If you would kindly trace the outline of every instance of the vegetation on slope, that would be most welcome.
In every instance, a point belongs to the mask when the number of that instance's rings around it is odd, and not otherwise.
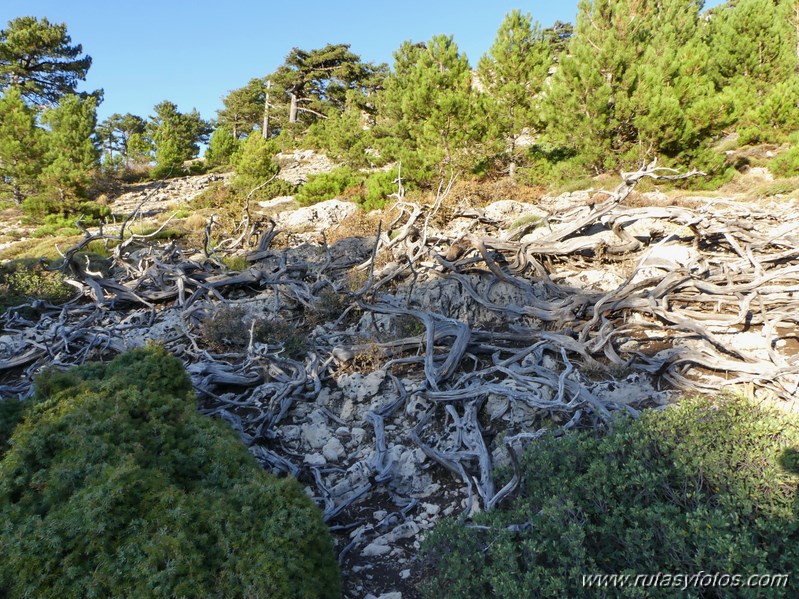
[[[450,598],[584,597],[583,574],[667,574],[724,573],[732,575],[789,574],[789,589],[774,589],[774,596],[795,596],[799,579],[799,518],[796,511],[799,486],[799,422],[796,417],[743,398],[692,398],[664,410],[644,413],[639,420],[619,419],[608,434],[598,437],[596,432],[578,432],[534,442],[523,458],[523,488],[507,508],[478,516],[473,528],[454,521],[442,522],[425,546],[430,575],[425,596],[437,598],[445,587]],[[613,589],[614,597],[674,597],[676,589],[670,584],[662,588]],[[762,589],[714,588],[715,596],[761,597]],[[699,596],[696,587],[687,596]]]
[[[218,596],[233,597],[335,598],[339,596],[338,572],[329,536],[318,511],[294,479],[278,479],[264,472],[225,424],[197,414],[191,386],[180,362],[157,347],[126,352],[107,364],[90,364],[64,372],[49,371],[38,379],[35,398],[8,441],[8,431],[20,415],[17,402],[3,401],[0,437],[0,522],[0,594],[9,597],[93,597],[101,596],[182,597]]]

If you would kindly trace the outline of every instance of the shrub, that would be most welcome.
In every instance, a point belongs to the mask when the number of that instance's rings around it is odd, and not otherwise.
[[[11,398],[0,399],[0,460],[10,447],[8,442],[13,432],[18,424],[22,419],[25,403]]]
[[[108,364],[89,364],[64,372],[47,372],[38,379],[33,404],[13,434],[11,446],[0,462],[0,597],[215,597],[332,598],[340,596],[339,579],[330,539],[318,511],[294,479],[278,479],[262,471],[229,427],[197,414],[191,385],[179,362],[161,348],[146,348],[125,353]]]
[[[295,325],[281,320],[255,317],[247,313],[245,309],[239,306],[217,308],[203,323],[201,334],[203,339],[212,350],[219,352],[240,351],[248,346],[251,334],[254,342],[283,346],[285,352],[289,355],[295,355],[305,347],[305,339],[303,333]]]
[[[341,167],[329,172],[310,176],[305,184],[300,188],[295,197],[296,201],[303,207],[340,196],[346,189],[359,185],[362,181],[363,177],[348,167]]]
[[[272,140],[264,140],[260,134],[254,132],[246,139],[238,143],[238,148],[232,157],[232,161],[236,175],[233,186],[243,189],[250,189],[267,180],[279,171],[272,158],[278,151],[277,143]]]
[[[32,237],[39,238],[53,236],[60,237],[76,235],[82,233],[74,224],[78,217],[67,217],[61,214],[48,214],[44,219],[44,224],[36,229],[32,234]]]
[[[26,214],[38,219],[42,219],[48,215],[62,213],[59,204],[55,201],[43,195],[36,195],[26,198],[22,203],[22,209]]]
[[[211,136],[208,147],[205,154],[205,159],[210,166],[219,166],[229,164],[238,147],[238,140],[234,138],[231,130],[224,126],[220,126],[216,128]]]
[[[385,205],[389,196],[397,193],[398,189],[397,179],[399,175],[397,169],[391,169],[390,171],[374,173],[367,178],[364,184],[364,194],[360,203],[363,208],[368,211],[382,209]]]
[[[424,588],[427,597],[437,597],[445,587],[450,598],[509,597],[589,597],[581,583],[584,574],[623,574],[716,572],[745,575],[768,573],[790,574],[788,596],[796,596],[799,574],[799,529],[796,511],[796,449],[799,445],[799,422],[797,418],[740,398],[707,399],[693,398],[665,411],[644,413],[640,420],[620,419],[604,438],[587,431],[542,440],[530,448],[523,458],[523,484],[510,509],[480,515],[476,521],[488,528],[469,528],[452,521],[440,524],[425,545],[425,555],[434,573]],[[627,588],[604,597],[675,597],[675,588]],[[714,597],[758,597],[759,589],[714,589]],[[508,531],[509,524],[525,525],[517,532]]]
[[[4,267],[4,270],[0,271],[0,314],[7,308],[32,300],[42,300],[52,303],[58,303],[68,300],[74,293],[74,289],[63,282],[63,277],[59,272],[46,271],[39,265],[27,266],[20,264],[10,268]]]
[[[789,149],[781,153],[771,161],[770,170],[776,175],[782,177],[789,177],[799,175],[799,145],[794,145]]]
[[[749,195],[753,199],[767,198],[779,195],[788,195],[799,189],[799,177],[793,177],[785,179],[779,179],[775,181],[764,183],[754,188]]]

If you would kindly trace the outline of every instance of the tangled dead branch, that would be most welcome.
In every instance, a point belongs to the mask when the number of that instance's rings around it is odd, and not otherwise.
[[[787,210],[783,215],[753,204],[707,202],[701,207],[625,207],[624,202],[643,178],[675,180],[701,173],[679,174],[653,164],[624,175],[620,186],[591,205],[551,212],[546,227],[514,228],[474,208],[453,215],[443,227],[434,221],[452,187],[443,185],[430,207],[399,199],[392,213],[399,215],[370,241],[346,240],[330,247],[271,248],[279,225],[246,209],[241,226],[213,249],[215,253],[244,252],[250,267],[240,271],[225,270],[209,251],[204,261],[175,245],[146,244],[143,236],[126,237],[115,249],[113,274],[105,277],[84,267],[71,268],[69,282],[80,296],[60,307],[42,303],[8,310],[0,319],[0,392],[5,397],[30,395],[32,376],[46,365],[67,366],[110,356],[150,339],[159,340],[186,363],[205,413],[226,419],[267,469],[296,476],[315,487],[327,521],[338,527],[356,521],[357,503],[379,492],[406,507],[424,491],[407,485],[402,473],[412,455],[418,470],[428,458],[454,477],[464,494],[463,512],[493,509],[519,485],[518,450],[545,432],[603,425],[616,410],[636,415],[641,408],[666,402],[669,391],[716,391],[725,384],[741,384],[783,401],[793,401],[799,387],[799,219]],[[241,307],[248,315],[227,352],[211,351],[206,330],[221,307]],[[258,320],[291,322],[305,342],[293,355],[286,340],[256,337]],[[312,431],[335,429],[363,436],[343,451],[325,435],[317,444]],[[507,461],[513,473],[503,486],[494,479],[497,460]],[[377,528],[361,528],[353,537],[364,544]],[[64,266],[71,263],[86,241],[64,253]],[[366,273],[353,292],[345,281],[359,272]],[[87,232],[87,240],[104,238]]]

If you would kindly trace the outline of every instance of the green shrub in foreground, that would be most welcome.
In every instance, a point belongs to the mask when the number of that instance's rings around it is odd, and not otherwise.
[[[338,597],[340,587],[329,535],[317,510],[294,479],[277,479],[262,471],[225,424],[197,415],[190,383],[179,362],[160,348],[129,351],[107,364],[89,364],[63,373],[51,372],[38,378],[35,397],[0,464],[0,597],[228,597],[311,598]]]
[[[447,598],[596,597],[796,597],[799,586],[799,527],[797,523],[797,453],[799,433],[798,419],[736,397],[712,400],[695,398],[663,411],[644,414],[639,421],[621,420],[601,439],[590,433],[572,433],[559,439],[547,438],[531,447],[523,459],[524,482],[519,495],[508,509],[482,515],[476,520],[491,529],[468,528],[451,520],[441,524],[425,544],[425,556],[433,574],[423,588],[427,597],[439,597],[442,588]],[[671,588],[586,589],[582,585],[583,574],[691,574],[701,572],[737,574],[790,574],[788,587],[767,590],[737,588],[689,589],[685,592]],[[507,531],[509,524],[528,524],[521,534]]]

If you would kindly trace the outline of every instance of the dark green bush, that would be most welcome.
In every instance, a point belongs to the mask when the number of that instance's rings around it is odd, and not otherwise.
[[[26,403],[12,398],[0,399],[0,460],[9,447],[8,442],[17,425],[21,421]]]
[[[797,418],[740,398],[704,399],[694,398],[666,410],[644,414],[639,421],[620,419],[605,437],[586,432],[544,439],[529,449],[523,460],[524,481],[520,493],[508,509],[481,515],[476,521],[489,529],[469,528],[452,521],[441,524],[426,542],[425,555],[433,574],[423,588],[427,597],[440,597],[443,588],[448,598],[589,597],[727,597],[796,596],[799,585],[799,532],[796,497],[798,478],[794,467],[799,431]],[[671,573],[790,574],[789,588],[771,590],[765,596],[759,588],[691,589],[681,595],[672,588],[589,590],[582,586],[583,574],[650,574]],[[521,532],[508,532],[509,524],[524,525]]]
[[[348,167],[341,167],[329,172],[310,176],[307,181],[298,191],[295,198],[300,205],[307,206],[339,196],[347,189],[358,185],[362,182],[363,176]]]
[[[335,598],[341,591],[330,539],[318,511],[294,479],[278,479],[262,471],[231,430],[222,423],[197,415],[191,385],[180,363],[160,348],[129,351],[107,364],[89,364],[63,373],[49,372],[38,378],[33,404],[13,434],[11,445],[0,463],[0,597],[206,597]]]
[[[799,145],[795,145],[783,152],[773,159],[769,166],[771,171],[776,175],[782,177],[790,177],[799,175]]]
[[[60,205],[47,196],[41,195],[27,197],[22,203],[22,209],[26,214],[31,216],[36,219],[42,219],[51,214],[61,214],[62,210]]]
[[[364,195],[360,203],[363,208],[368,211],[382,209],[385,205],[389,196],[397,193],[398,189],[397,181],[398,173],[396,168],[386,172],[380,172],[371,174],[366,180],[364,184]]]
[[[380,158],[368,150],[374,142],[370,129],[364,129],[360,110],[352,109],[333,115],[329,118],[317,121],[310,126],[302,140],[302,145],[322,151],[330,157],[335,160],[356,168],[366,167],[375,161],[380,162]]]

